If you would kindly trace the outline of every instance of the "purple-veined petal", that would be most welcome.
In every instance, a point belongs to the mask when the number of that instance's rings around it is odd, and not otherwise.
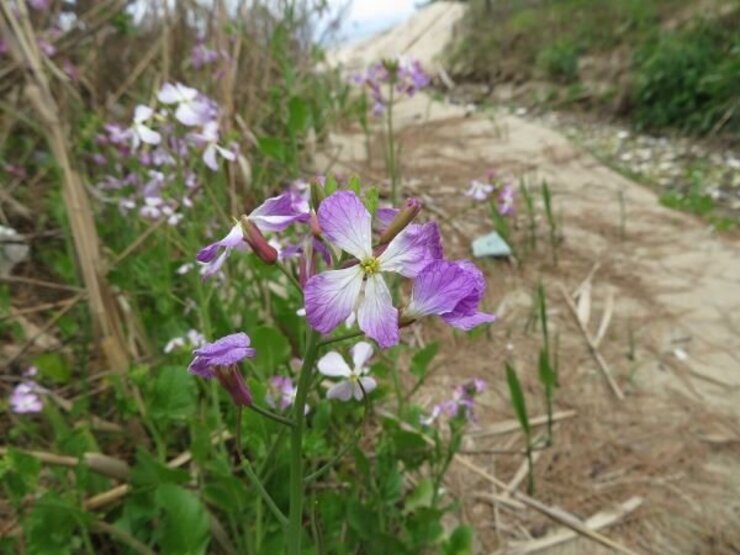
[[[365,376],[359,377],[359,381],[366,394],[370,394],[377,387],[377,383],[375,379],[371,377]],[[358,398],[355,394],[356,400],[362,400],[362,395]],[[361,389],[358,386],[357,389]]]
[[[456,263],[445,261],[438,261],[432,263],[419,274],[415,280],[413,285],[410,302],[404,314],[410,317],[416,318],[429,315],[439,315],[452,312],[461,300],[472,293],[477,289],[477,282],[475,276],[467,272]]]
[[[408,226],[395,237],[388,245],[384,252],[377,258],[382,272],[396,272],[408,277],[414,277],[431,261],[429,235],[421,226]]]
[[[381,348],[387,348],[399,342],[398,310],[392,305],[391,294],[381,275],[375,274],[367,278],[364,297],[358,309],[357,316],[360,329],[377,342]]]
[[[308,213],[304,213],[297,211],[290,192],[287,192],[280,195],[266,199],[263,203],[250,213],[249,218],[262,232],[268,231],[279,232],[284,230],[293,223],[299,221],[304,221],[308,219]]]
[[[497,319],[496,315],[481,312],[477,312],[470,315],[447,314],[442,316],[443,320],[451,326],[467,331],[472,329],[482,324],[491,323]]]
[[[334,399],[344,401],[349,401],[353,394],[353,383],[348,380],[344,380],[330,387],[326,395],[328,399]]]
[[[326,198],[319,207],[317,215],[322,232],[329,241],[343,250],[361,260],[372,257],[371,216],[355,193],[348,191],[338,191]]]
[[[355,369],[362,369],[373,355],[373,348],[371,344],[367,342],[361,341],[354,345],[351,349],[352,357]]]
[[[212,343],[207,344],[194,350],[193,353],[196,357],[204,357],[209,359],[213,365],[218,365],[227,366],[235,363],[245,358],[254,356],[255,350],[249,346],[251,342],[249,336],[245,333],[240,332],[228,335]]]
[[[313,276],[307,281],[304,291],[304,295],[307,320],[313,328],[323,333],[329,333],[347,318],[353,310],[359,296],[363,282],[363,274],[358,265],[347,269],[327,271]]]
[[[232,249],[227,248],[214,260],[206,264],[200,271],[202,279],[204,280],[210,277],[219,272],[219,271],[230,254]]]
[[[319,372],[326,376],[335,377],[349,377],[351,374],[351,370],[345,360],[339,353],[333,351],[328,353],[327,353],[318,361],[317,365]]]

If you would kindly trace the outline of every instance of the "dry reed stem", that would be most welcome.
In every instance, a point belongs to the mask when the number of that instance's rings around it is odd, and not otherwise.
[[[579,317],[578,309],[573,302],[569,294],[562,285],[560,285],[561,291],[564,299],[568,307],[573,315],[580,330],[591,353],[605,377],[610,388],[614,394],[620,401],[624,399],[624,394],[612,375],[611,370],[596,346],[590,334]]]
[[[18,4],[20,20],[8,5],[3,2],[2,7],[18,46],[12,50],[19,63],[29,68],[32,81],[26,87],[26,95],[43,123],[47,141],[63,177],[63,198],[71,229],[79,266],[85,283],[94,332],[98,337],[104,353],[111,367],[121,372],[128,368],[129,358],[120,324],[116,318],[115,302],[104,275],[98,236],[90,203],[79,176],[72,166],[63,125],[59,117],[59,108],[51,92],[49,83],[42,68],[43,58],[37,47],[35,34],[30,24],[24,1]]]

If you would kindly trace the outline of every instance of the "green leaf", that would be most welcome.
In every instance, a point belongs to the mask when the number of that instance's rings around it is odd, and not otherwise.
[[[326,196],[330,195],[337,191],[338,187],[338,183],[334,175],[328,175],[326,178],[324,188]]]
[[[280,162],[285,162],[286,158],[286,147],[281,139],[273,137],[261,137],[258,141],[258,145],[261,152],[267,157]]]
[[[540,350],[539,357],[539,377],[541,382],[545,388],[547,396],[550,397],[555,386],[556,378],[555,374],[550,365],[548,358],[547,350],[543,348]]]
[[[404,506],[404,513],[407,514],[412,512],[421,507],[431,507],[433,502],[434,492],[434,488],[433,481],[429,478],[424,478],[419,483],[415,489],[407,496]]]
[[[529,437],[530,433],[530,429],[525,400],[519,379],[513,367],[507,362],[506,367],[507,382],[508,384],[511,396],[511,401],[517,417],[524,432]]]
[[[377,187],[373,186],[368,189],[365,195],[365,199],[364,203],[368,211],[374,216],[379,205],[379,192]]]
[[[353,175],[349,180],[347,184],[347,188],[352,191],[359,196],[361,195],[361,183],[360,179],[357,175]]]
[[[258,346],[257,354],[253,361],[256,367],[263,372],[263,376],[269,376],[275,374],[280,366],[288,362],[291,354],[291,348],[289,342],[281,332],[274,328],[264,326],[258,328],[251,334],[252,340],[252,344]]]
[[[470,555],[473,551],[473,546],[474,532],[471,526],[464,525],[459,525],[453,532],[445,543],[443,547],[445,555]]]
[[[152,389],[148,397],[148,406],[150,410],[150,414],[153,419],[174,420],[184,420],[193,416],[196,409],[197,386],[193,378],[183,367],[175,366],[165,366],[156,372]]]
[[[209,519],[205,509],[198,499],[195,494],[179,486],[171,484],[163,484],[157,487],[155,498],[157,504],[163,511],[164,515],[158,528],[160,552],[193,555],[205,553],[210,540],[209,527]]]
[[[71,378],[71,369],[68,363],[62,355],[58,353],[54,353],[50,352],[39,355],[33,359],[33,365],[37,367],[42,376],[58,383],[67,383]]]
[[[189,475],[186,470],[171,468],[156,460],[153,456],[143,449],[139,449],[136,454],[136,463],[132,470],[131,478],[134,485],[138,487],[150,487],[159,485],[165,483],[186,483],[189,479]]]
[[[310,123],[310,112],[309,107],[306,101],[299,97],[294,97],[290,99],[288,106],[289,115],[288,122],[288,127],[291,133],[296,134],[305,132]]]
[[[32,554],[63,554],[75,552],[74,546],[80,526],[85,525],[89,520],[89,515],[72,503],[53,492],[47,492],[35,502],[29,516],[23,523],[27,541],[27,553]]]
[[[439,342],[433,342],[414,354],[412,358],[410,372],[419,379],[423,379],[427,375],[429,365],[438,352],[439,348]]]

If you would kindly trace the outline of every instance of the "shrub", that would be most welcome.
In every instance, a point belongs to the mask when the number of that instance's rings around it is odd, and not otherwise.
[[[538,54],[536,62],[538,67],[544,71],[549,78],[559,82],[568,83],[578,80],[578,67],[579,51],[575,44],[565,41],[560,41],[544,47]]]
[[[740,74],[740,34],[737,30],[740,23],[740,10],[736,10],[732,16],[716,22],[702,22],[688,29],[657,37],[647,42],[637,50],[634,60],[635,76],[633,90],[636,123],[642,128],[659,128],[671,126],[687,131],[704,133],[722,125],[727,130],[740,129],[740,103],[737,86],[737,79]]]

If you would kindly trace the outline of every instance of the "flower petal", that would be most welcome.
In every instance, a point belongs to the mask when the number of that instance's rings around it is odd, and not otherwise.
[[[377,387],[377,383],[375,379],[367,376],[359,377],[359,381],[366,394],[370,394]]]
[[[373,348],[371,344],[367,342],[361,341],[356,344],[352,347],[351,352],[355,369],[359,369],[364,368],[366,364],[373,354]]]
[[[322,201],[317,214],[322,232],[329,241],[350,254],[361,260],[372,256],[371,216],[355,193],[348,191],[340,191],[334,193]]]
[[[307,281],[304,291],[306,314],[309,324],[315,329],[323,333],[329,333],[348,317],[354,308],[363,284],[363,275],[359,265],[345,269],[327,271],[313,276]]]
[[[477,312],[470,315],[447,314],[442,316],[443,320],[451,326],[467,331],[476,327],[479,325],[489,323],[496,321],[497,317],[495,314],[490,314],[481,312]]]
[[[430,315],[441,315],[453,311],[461,300],[476,290],[477,284],[475,277],[453,262],[443,261],[437,261],[426,267],[417,277],[414,282],[411,295],[411,299],[404,315],[415,318]]]
[[[202,158],[207,167],[213,171],[217,171],[219,169],[218,162],[216,158],[217,149],[215,143],[210,143],[206,148],[203,153]]]
[[[142,142],[152,145],[156,145],[160,144],[161,140],[161,135],[157,132],[147,126],[139,123],[136,127],[136,133]]]
[[[319,372],[326,376],[335,377],[349,377],[351,374],[351,370],[345,360],[339,353],[332,351],[327,353],[318,361],[317,365]]]
[[[358,309],[358,322],[360,329],[377,342],[381,348],[387,348],[399,342],[398,311],[392,304],[391,294],[382,277],[377,274],[367,277],[364,298]]]
[[[348,401],[351,399],[353,392],[353,383],[348,380],[344,380],[334,385],[327,391],[327,399],[335,399],[343,401]]]
[[[133,119],[134,123],[142,123],[150,118],[154,113],[153,109],[145,105],[137,105],[135,108],[134,115]]]
[[[381,271],[397,272],[407,277],[415,277],[432,261],[442,258],[442,249],[438,226],[434,222],[424,224],[411,224],[394,238],[388,245],[384,252],[378,257],[381,267]]]
[[[261,231],[272,231],[277,232],[285,230],[288,226],[297,221],[306,221],[308,217],[308,212],[302,212],[297,209],[290,192],[287,192],[277,196],[266,199],[263,203],[250,213],[249,218]]]

